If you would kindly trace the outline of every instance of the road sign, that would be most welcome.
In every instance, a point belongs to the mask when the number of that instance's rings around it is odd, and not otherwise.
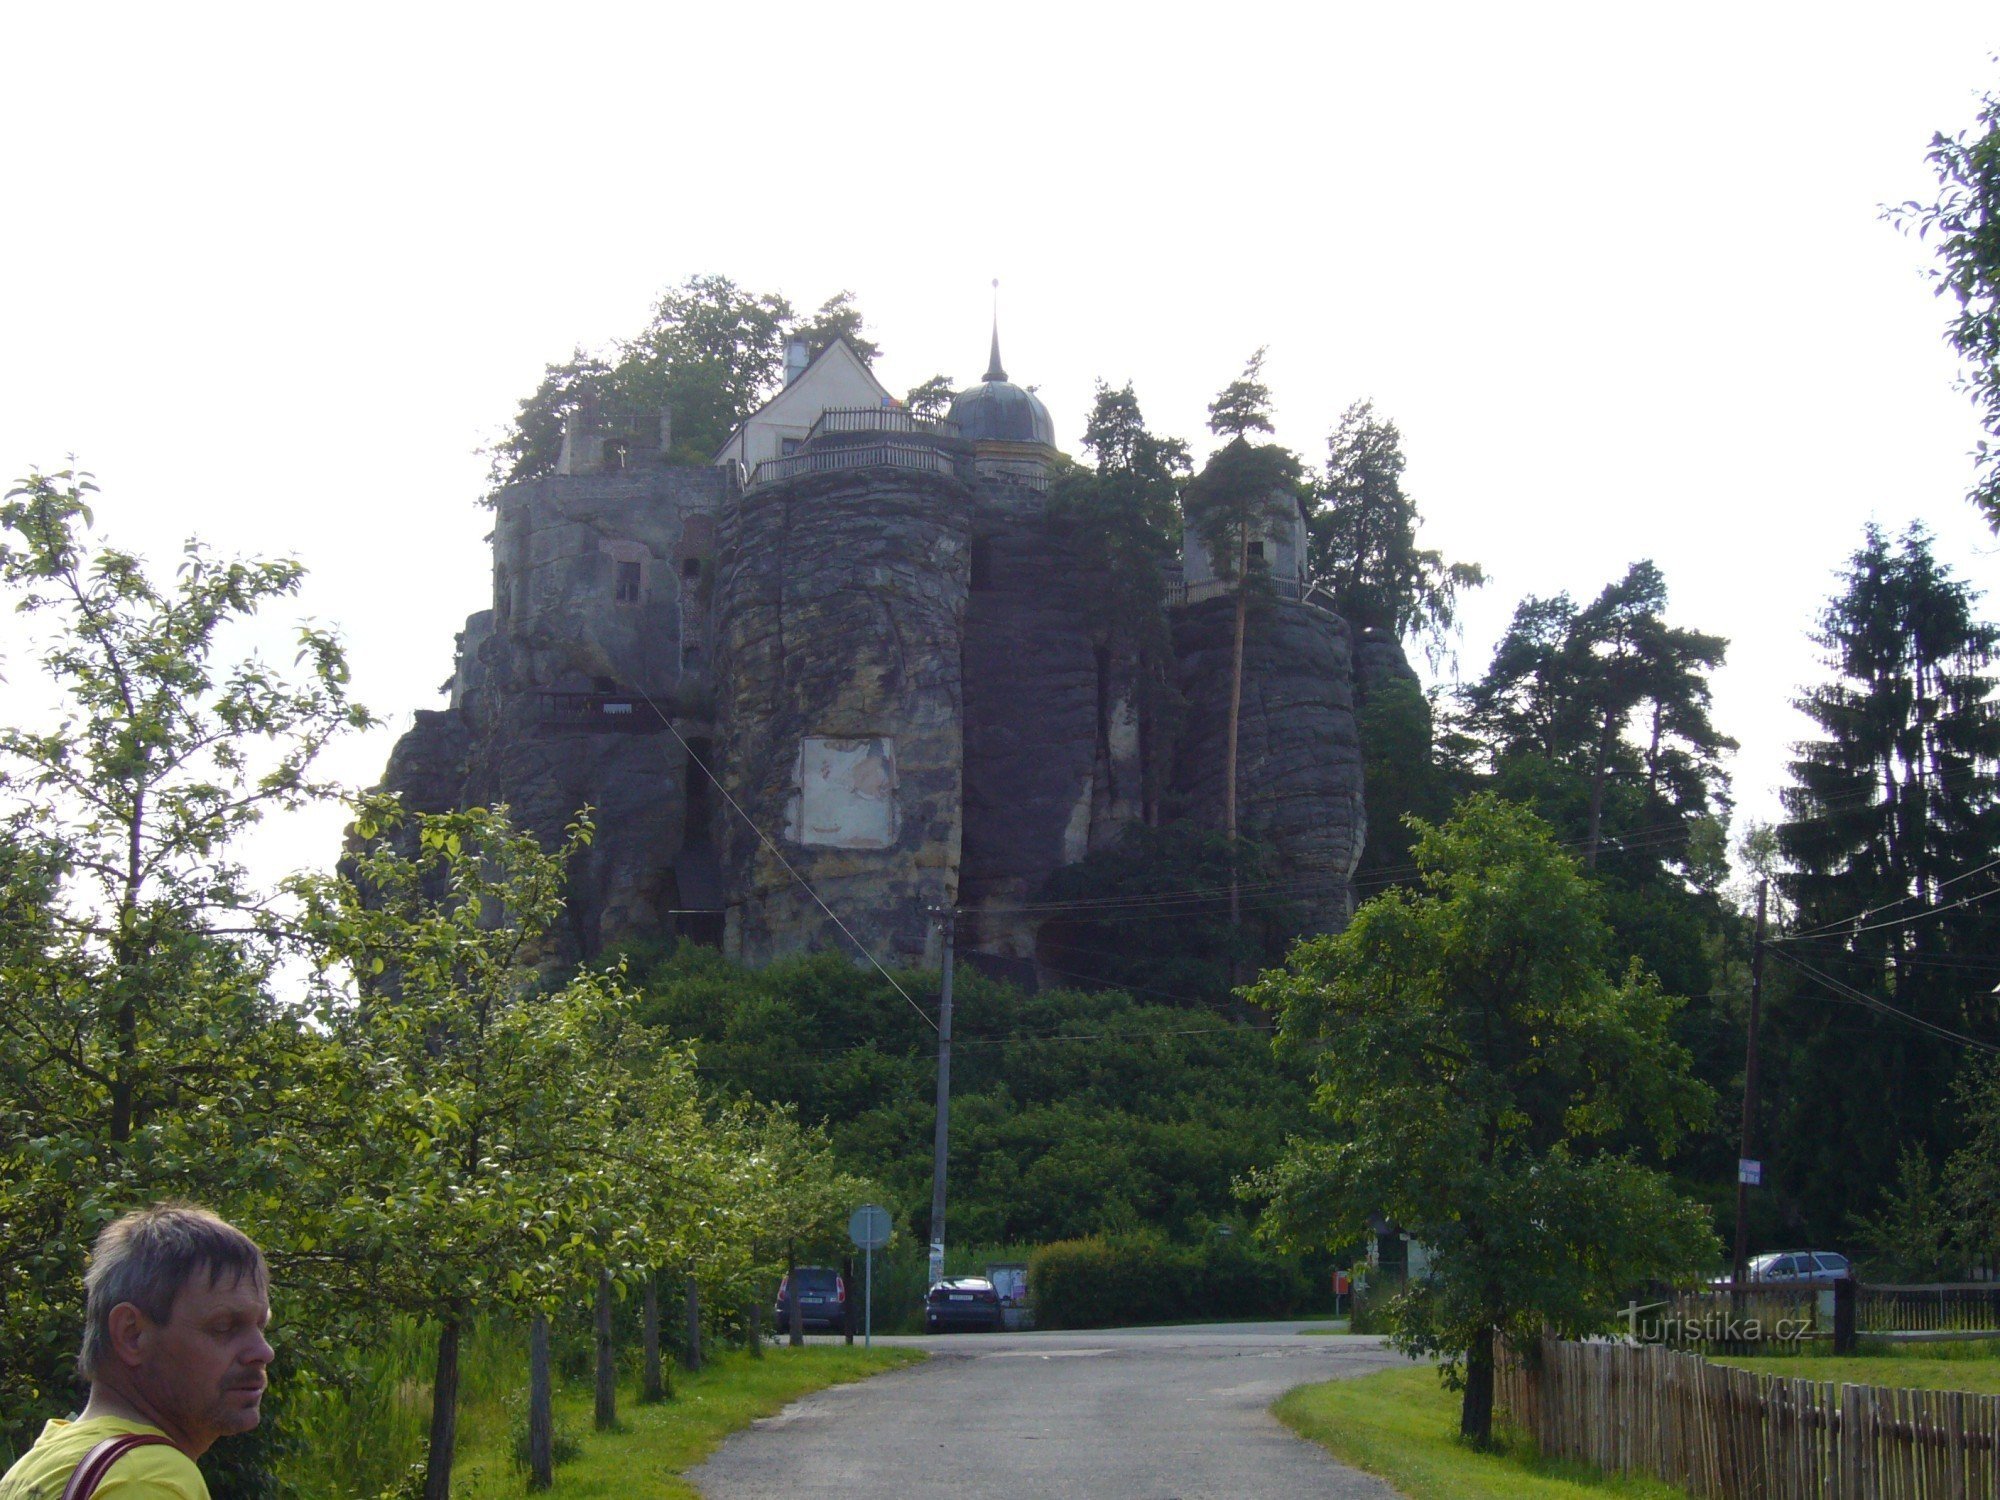
[[[1761,1161],[1748,1158],[1739,1158],[1738,1167],[1739,1183],[1749,1186],[1761,1186]]]
[[[855,1245],[865,1252],[864,1346],[872,1348],[872,1251],[886,1247],[892,1232],[892,1222],[888,1211],[880,1206],[871,1204],[858,1207],[850,1217],[849,1234]]]
[[[869,1251],[886,1247],[891,1237],[892,1225],[889,1213],[885,1208],[871,1204],[857,1208],[851,1216],[848,1228],[851,1240],[859,1248]]]

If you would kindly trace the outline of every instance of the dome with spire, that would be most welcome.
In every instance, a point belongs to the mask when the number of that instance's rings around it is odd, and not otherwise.
[[[1003,441],[1041,444],[1053,448],[1055,444],[1052,419],[1043,403],[1031,392],[1009,382],[1000,357],[996,315],[988,369],[979,384],[954,396],[948,418],[959,426],[961,436],[968,441]]]

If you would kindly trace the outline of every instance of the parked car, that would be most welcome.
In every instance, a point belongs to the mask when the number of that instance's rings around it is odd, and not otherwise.
[[[1851,1265],[1846,1256],[1826,1251],[1788,1251],[1768,1253],[1752,1257],[1746,1267],[1746,1281],[1795,1286],[1828,1287],[1836,1280],[1854,1275]],[[1716,1279],[1715,1285],[1728,1286],[1729,1277]]]
[[[978,1276],[961,1276],[938,1281],[931,1286],[927,1294],[925,1308],[926,1331],[934,1333],[962,1328],[998,1331],[1003,1327],[1003,1307],[1000,1294],[991,1280]]]
[[[833,1268],[821,1266],[801,1266],[780,1280],[774,1304],[774,1321],[776,1329],[782,1333],[790,1328],[790,1293],[795,1277],[798,1286],[801,1327],[844,1328],[846,1312],[846,1290],[843,1278]]]

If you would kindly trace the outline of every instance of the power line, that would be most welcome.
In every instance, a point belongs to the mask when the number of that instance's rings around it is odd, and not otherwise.
[[[1778,950],[1772,950],[1775,956],[1830,988],[1839,996],[1915,1026],[1936,1036],[1984,1051],[2000,1054],[2000,1045],[1969,1036],[1902,1009],[1852,986],[1805,963],[1794,955]]]
[[[668,717],[642,688],[637,692],[687,755],[689,762],[698,768],[717,789],[733,811],[745,822],[796,883],[803,889],[857,949],[883,976],[903,999],[936,1031],[939,1025],[903,988],[894,976],[854,934],[811,885],[792,865],[776,844],[744,810],[716,775],[696,754]]]
[[[1782,938],[1777,941],[1796,941],[1839,929],[1849,932],[1878,930],[1967,905],[1974,899],[1982,899],[1996,892],[1990,891],[1979,897],[1967,898],[1917,914],[1905,919],[1859,927],[1848,927],[1848,923],[1859,922],[1919,898],[1916,892],[1843,917],[1823,922],[1817,926]],[[1940,890],[2000,865],[2000,856],[1939,883],[1935,890]]]

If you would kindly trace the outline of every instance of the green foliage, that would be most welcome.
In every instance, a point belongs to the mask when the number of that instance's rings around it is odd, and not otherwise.
[[[1929,204],[1910,202],[1890,211],[1890,218],[1926,239],[1935,236],[1938,265],[1933,271],[1939,296],[1951,296],[1958,309],[1946,335],[1965,366],[1963,384],[1972,396],[1987,434],[1977,445],[1978,472],[1970,498],[1996,530],[2000,530],[2000,93],[1985,95],[1971,130],[1935,135],[1927,157],[1939,181],[1938,197]]]
[[[1406,462],[1397,425],[1375,416],[1372,402],[1361,400],[1348,408],[1328,442],[1328,464],[1314,491],[1314,505],[1308,517],[1311,575],[1334,596],[1336,610],[1354,626],[1380,629],[1398,637],[1422,635],[1435,660],[1454,630],[1458,595],[1486,581],[1477,564],[1447,563],[1439,550],[1417,548],[1418,512],[1401,485]]]
[[[811,317],[795,325],[788,333],[788,338],[799,338],[806,342],[810,355],[816,357],[837,339],[844,339],[865,363],[872,364],[881,354],[880,346],[866,337],[864,319],[851,291],[843,290],[826,300]]]
[[[803,321],[783,296],[748,292],[723,275],[695,275],[663,294],[650,323],[633,338],[616,344],[608,360],[578,350],[565,364],[549,366],[538,389],[522,402],[509,428],[493,449],[489,501],[505,486],[553,472],[561,450],[564,420],[579,411],[637,432],[665,409],[672,413],[674,459],[706,464],[737,425],[782,385],[786,342],[803,337],[816,354],[836,337],[844,337],[864,360],[874,360],[880,349],[864,336],[864,322],[850,292],[840,292]]]
[[[1179,494],[1192,462],[1185,444],[1148,432],[1131,384],[1114,391],[1100,380],[1082,440],[1096,467],[1066,466],[1058,472],[1049,499],[1049,517],[1064,536],[1083,574],[1093,581],[1082,603],[1098,649],[1135,663],[1141,740],[1145,753],[1143,804],[1157,809],[1170,773],[1169,757],[1184,707],[1175,684],[1175,658],[1167,619],[1163,564],[1176,557],[1179,539]]]
[[[1366,843],[1356,873],[1357,888],[1370,889],[1400,881],[1410,872],[1414,834],[1409,817],[1431,822],[1443,820],[1462,789],[1461,781],[1434,753],[1434,719],[1432,703],[1415,681],[1397,675],[1375,685],[1357,707],[1356,724],[1362,756],[1368,823]]]
[[[265,606],[296,594],[302,571],[291,561],[222,560],[190,541],[170,584],[156,582],[136,555],[90,541],[89,476],[33,473],[0,504],[0,578],[29,629],[51,711],[39,724],[22,708],[33,687],[15,686],[13,722],[0,729],[0,1203],[0,1445],[23,1442],[44,1418],[75,1407],[68,1370],[81,1321],[83,1256],[99,1228],[126,1208],[170,1194],[276,1205],[286,1184],[264,1139],[296,1055],[312,1043],[268,996],[267,979],[282,950],[267,893],[255,890],[234,858],[235,842],[269,811],[296,808],[321,794],[312,762],[332,736],[369,718],[347,700],[347,669],[334,636],[304,628],[290,672],[230,651],[232,638]]]
[[[1610,938],[1593,885],[1532,813],[1485,794],[1468,800],[1448,824],[1422,830],[1416,849],[1423,892],[1391,891],[1364,905],[1343,934],[1301,942],[1283,971],[1265,975],[1252,995],[1280,1015],[1280,1044],[1313,1064],[1316,1109],[1334,1133],[1325,1143],[1301,1142],[1253,1184],[1272,1199],[1271,1228],[1284,1244],[1348,1244],[1382,1214],[1431,1250],[1432,1272],[1410,1283],[1389,1309],[1397,1348],[1439,1359],[1449,1380],[1466,1379],[1468,1435],[1489,1436],[1493,1338],[1596,1330],[1620,1291],[1644,1281],[1690,1275],[1711,1262],[1716,1247],[1704,1215],[1679,1199],[1637,1148],[1666,1149],[1711,1106],[1669,1030],[1678,1002],[1636,965],[1614,978],[1605,970]]]
[[[1774,1178],[1791,1211],[1818,1233],[1836,1232],[1850,1207],[1890,1188],[1906,1145],[1940,1161],[1959,1143],[1952,1088],[1966,1055],[1962,1044],[1923,1028],[1925,1024],[1979,1036],[2000,1033],[2000,1011],[1980,970],[2000,940],[2000,908],[1981,898],[1995,888],[1991,876],[1973,874],[2000,846],[2000,720],[1992,671],[2000,633],[1975,615],[1976,595],[1934,558],[1927,533],[1915,526],[1893,543],[1871,526],[1816,634],[1830,677],[1799,700],[1820,735],[1799,745],[1776,838],[1786,863],[1778,887],[1793,909],[1793,933],[1775,950],[1795,967],[1771,1006],[1777,1134]],[[1853,1003],[1825,978],[1882,999],[1918,1022]]]
[[[1184,824],[1156,828],[1132,824],[1114,845],[1052,874],[1041,898],[1066,908],[1051,915],[1040,932],[1040,957],[1046,969],[1074,985],[1120,988],[1150,1003],[1209,1009],[1224,1006],[1238,975],[1278,961],[1303,923],[1300,906],[1282,889],[1274,855],[1264,846],[1241,840],[1233,847],[1221,836]],[[1231,923],[1227,893],[1232,876],[1240,878],[1242,920]]]
[[[1033,1291],[1038,1328],[1089,1328],[1153,1322],[1191,1322],[1256,1316],[1289,1317],[1307,1298],[1306,1280],[1295,1262],[1250,1244],[1245,1236],[1218,1230],[1191,1244],[1176,1244],[1149,1232],[1100,1235],[1043,1245],[1030,1258],[1029,1284]]]
[[[1266,536],[1272,529],[1289,523],[1296,509],[1302,469],[1295,455],[1276,445],[1256,444],[1238,436],[1216,452],[1183,490],[1186,517],[1208,550],[1216,576],[1236,586],[1236,592],[1256,592],[1268,586],[1268,563],[1249,551],[1249,544]]]
[[[1262,369],[1267,353],[1267,347],[1259,347],[1247,361],[1242,375],[1225,386],[1208,408],[1208,424],[1211,432],[1242,441],[1250,431],[1272,433],[1271,408],[1272,394],[1262,378]]]
[[[1611,801],[1614,785],[1628,788],[1632,816],[1649,823],[1721,811],[1728,803],[1719,759],[1736,744],[1715,729],[1709,715],[1711,696],[1707,675],[1721,666],[1727,645],[1721,638],[1666,623],[1666,582],[1655,565],[1642,560],[1583,609],[1564,595],[1521,603],[1485,677],[1467,695],[1471,721],[1486,738],[1505,784],[1505,761],[1527,755],[1571,774],[1583,792],[1583,856],[1595,868],[1601,846],[1619,835]],[[1685,841],[1646,841],[1652,859],[1685,857]]]
[[[929,419],[939,419],[947,415],[957,389],[951,377],[943,374],[936,374],[910,389],[905,396],[905,405],[914,416]]]
[[[1920,1148],[1906,1146],[1898,1157],[1895,1184],[1882,1194],[1882,1207],[1872,1216],[1850,1215],[1852,1238],[1865,1259],[1861,1272],[1866,1280],[1898,1284],[1953,1280],[1964,1264],[1957,1250],[1958,1233],[1930,1161]]]
[[[1960,1249],[1965,1257],[1990,1265],[2000,1258],[2000,1065],[1989,1061],[1962,1073],[1958,1086],[1960,1102],[1963,1108],[1965,1144],[1947,1161],[1945,1185]]]
[[[1460,697],[1462,716],[1439,736],[1445,744],[1471,742],[1476,784],[1533,809],[1582,854],[1584,865],[1601,881],[1618,954],[1635,956],[1678,993],[1715,998],[1686,1012],[1676,1026],[1685,1045],[1717,1027],[1724,975],[1719,962],[1741,938],[1744,924],[1720,901],[1719,888],[1726,875],[1723,824],[1730,805],[1722,758],[1735,744],[1711,722],[1709,674],[1721,665],[1726,644],[1718,637],[1668,623],[1665,579],[1651,563],[1639,562],[1584,607],[1564,595],[1522,601],[1484,676]],[[1701,1143],[1705,1157],[1733,1156],[1734,1148],[1718,1139]],[[1703,1076],[1726,1084],[1732,1064],[1717,1059],[1721,1068]]]
[[[1232,1179],[1274,1155],[1303,1104],[1303,1086],[1273,1065],[1262,1030],[1113,992],[1021,994],[960,964],[957,981],[958,1028],[954,1046],[950,1225],[955,1243],[1026,1243],[1148,1226],[1185,1239],[1235,1210]],[[838,1166],[870,1174],[903,1232],[928,1243],[936,1034],[884,981],[832,955],[745,972],[706,950],[687,947],[638,970],[643,1021],[696,1042],[706,1078],[724,1093],[750,1092],[795,1106],[801,1120],[824,1123]]]

